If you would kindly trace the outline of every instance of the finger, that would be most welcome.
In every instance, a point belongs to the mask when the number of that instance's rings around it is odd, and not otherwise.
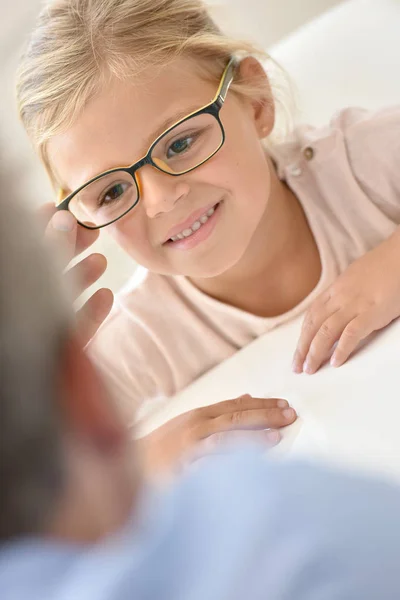
[[[313,374],[319,369],[321,365],[329,356],[335,343],[337,342],[346,326],[355,316],[354,312],[339,310],[326,320],[320,327],[311,343],[307,356],[305,360],[303,370],[308,374]]]
[[[296,349],[293,360],[292,368],[294,372],[301,373],[303,370],[304,363],[312,341],[323,322],[333,313],[329,311],[328,301],[331,297],[324,295],[319,299],[318,299],[307,313],[304,319],[300,336]]]
[[[250,430],[276,428],[280,428],[286,426],[291,423],[296,419],[296,414],[293,408],[272,408],[268,409],[263,409],[247,410],[224,414],[218,417],[205,420],[199,423],[198,428],[198,434],[200,439],[216,433],[234,430]]]
[[[75,255],[77,236],[77,221],[69,211],[56,211],[50,220],[46,229],[45,235],[47,239],[58,254],[62,267],[66,267]]]
[[[99,290],[91,297],[77,314],[78,331],[82,341],[83,345],[86,345],[95,334],[100,326],[108,315],[112,307],[113,301],[113,295],[111,290],[103,288]]]
[[[38,220],[39,226],[43,234],[45,232],[49,222],[55,213],[56,209],[55,204],[50,202],[42,205],[35,211]]]
[[[229,449],[232,444],[240,445],[245,443],[252,442],[261,444],[268,448],[275,446],[279,443],[282,437],[280,431],[273,429],[266,429],[268,430],[245,431],[225,431],[210,435],[209,437],[202,440],[196,447],[194,451],[197,456],[202,456],[219,452],[225,448]]]
[[[76,248],[75,255],[78,255],[91,246],[98,238],[100,234],[99,230],[88,229],[79,225],[78,226],[77,231]]]
[[[79,225],[73,215],[68,211],[63,210],[54,212],[49,221],[46,231],[46,236],[50,241],[54,247],[59,248],[61,253],[64,266],[66,266],[73,258],[81,253],[93,244],[99,236],[99,230],[93,230],[87,229]],[[49,214],[49,206],[44,204],[43,213]]]
[[[371,327],[371,314],[365,313],[360,315],[348,323],[339,339],[337,346],[331,358],[331,365],[337,367],[341,366],[349,357],[357,347],[359,343],[374,331],[376,327]]]
[[[103,255],[95,253],[89,256],[84,259],[67,271],[66,276],[67,286],[74,291],[74,298],[76,298],[101,277],[107,268],[107,260]]]
[[[288,403],[285,399],[271,398],[256,398],[249,395],[250,394],[245,394],[234,399],[221,402],[208,406],[199,409],[200,416],[206,419],[218,417],[223,414],[236,412],[244,410],[259,409],[266,409],[279,407],[284,408],[288,407]]]

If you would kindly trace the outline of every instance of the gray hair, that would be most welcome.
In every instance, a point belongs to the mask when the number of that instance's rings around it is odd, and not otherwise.
[[[0,375],[0,542],[12,537],[39,532],[50,517],[63,483],[62,424],[60,404],[60,391],[57,387],[61,366],[63,343],[69,330],[71,318],[70,309],[36,230],[34,217],[25,210],[10,189],[9,182],[15,177],[2,171],[0,177]]]

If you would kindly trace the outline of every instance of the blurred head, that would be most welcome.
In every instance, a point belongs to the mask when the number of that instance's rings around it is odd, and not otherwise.
[[[213,22],[201,0],[54,0],[43,11],[19,69],[18,95],[21,118],[56,187],[64,197],[103,171],[133,164],[144,156],[152,143],[169,125],[210,102],[215,95],[224,70],[232,55],[242,58],[220,114],[226,137],[225,143],[212,158],[194,170],[176,177],[146,165],[137,172],[140,200],[136,207],[107,229],[137,262],[156,272],[201,277],[217,276],[236,264],[246,251],[268,205],[271,165],[262,142],[272,131],[275,121],[275,101],[268,77],[255,57],[257,51],[251,45],[225,36]],[[108,181],[105,189],[98,190],[99,203],[113,202],[124,193],[124,181],[116,177]],[[169,142],[165,152],[186,152],[189,144],[196,144],[196,132],[184,130]]]
[[[2,217],[0,221],[0,410],[0,542],[20,536],[41,534],[62,536],[77,541],[94,540],[119,526],[126,518],[131,508],[135,490],[135,467],[127,434],[115,406],[94,369],[84,354],[74,332],[72,314],[58,281],[33,230],[32,221],[13,197],[11,202],[9,186],[4,183],[1,189],[8,189],[7,197],[0,198]]]

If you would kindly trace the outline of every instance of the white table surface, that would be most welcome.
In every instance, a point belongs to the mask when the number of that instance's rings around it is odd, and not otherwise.
[[[271,454],[277,456],[305,456],[352,468],[361,468],[400,480],[400,320],[380,333],[338,370],[327,365],[314,375],[296,375],[291,372],[291,360],[301,326],[301,319],[266,334],[199,379],[186,389],[173,398],[160,403],[157,410],[140,424],[140,434],[154,429],[175,416],[194,408],[235,397],[246,392],[256,396],[285,397],[297,411],[299,418],[297,422],[283,430],[284,436],[282,442]]]

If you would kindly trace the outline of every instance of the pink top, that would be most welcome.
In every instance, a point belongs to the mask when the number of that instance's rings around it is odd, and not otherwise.
[[[299,315],[309,307],[314,298],[356,259],[377,245],[393,233],[400,221],[400,106],[372,113],[361,109],[347,109],[336,115],[326,128],[300,127],[296,133],[296,141],[277,148],[274,154],[280,178],[285,180],[301,202],[319,249],[322,265],[321,279],[313,292],[294,309],[275,318],[263,318],[224,304],[202,293],[183,276],[166,276],[139,270],[128,285],[117,297],[113,312],[89,345],[90,354],[127,410],[127,418],[132,421],[139,403],[145,400],[154,402],[163,397],[173,395],[204,373],[259,336]],[[312,147],[313,153],[304,150]]]

